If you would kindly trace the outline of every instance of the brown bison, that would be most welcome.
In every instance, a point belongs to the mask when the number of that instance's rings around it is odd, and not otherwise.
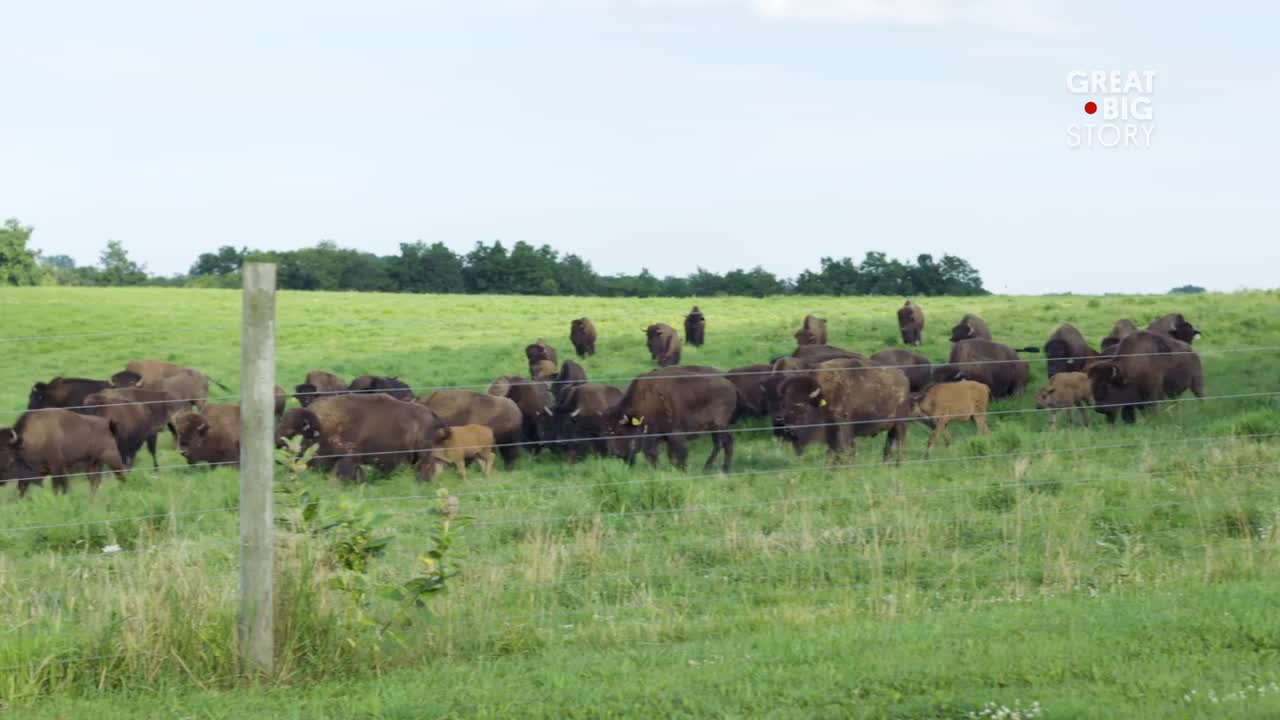
[[[620,439],[610,439],[611,429],[607,424],[609,411],[622,400],[624,393],[621,389],[597,383],[588,383],[572,387],[556,406],[543,410],[553,418],[556,439],[561,442],[566,460],[572,464],[583,454],[593,450],[602,457],[613,454],[623,457],[627,456],[628,442]]]
[[[692,346],[697,347],[701,347],[705,341],[705,317],[696,304],[685,318],[684,322],[685,334],[685,341]]]
[[[647,346],[652,359],[662,368],[679,364],[681,355],[681,340],[675,329],[666,324],[660,323],[648,326],[645,331],[647,339]]]
[[[588,383],[588,378],[582,367],[572,360],[566,360],[552,383],[552,391],[557,403],[561,402],[564,396],[575,386]]]
[[[33,482],[41,484],[45,476],[52,476],[54,492],[66,493],[70,474],[88,474],[92,490],[96,491],[100,484],[104,467],[114,472],[121,481],[125,480],[124,463],[120,457],[111,421],[104,418],[79,414],[62,408],[25,412],[0,440],[7,448],[7,467],[0,467],[0,477],[18,481],[19,496],[25,494],[26,487]],[[26,476],[16,475],[15,471],[33,473]]]
[[[1108,336],[1103,339],[1100,344],[1100,348],[1103,353],[1106,353],[1126,337],[1139,331],[1136,325],[1131,319],[1122,319],[1116,322]]]
[[[281,445],[289,438],[302,436],[304,452],[311,444],[319,444],[317,455],[311,459],[311,466],[323,470],[333,469],[338,477],[345,480],[360,479],[364,476],[363,465],[371,465],[386,472],[405,464],[416,464],[420,480],[430,480],[434,467],[429,454],[444,432],[445,423],[429,408],[419,404],[403,402],[385,394],[346,394],[319,398],[307,407],[287,410],[277,427],[276,435]]]
[[[812,365],[828,360],[837,359],[847,359],[868,360],[865,356],[860,353],[842,348],[823,344],[819,345],[802,345],[797,347],[792,356]]]
[[[911,393],[920,392],[928,385],[932,374],[932,365],[928,358],[918,353],[903,349],[892,348],[877,352],[870,356],[869,360],[872,364],[884,367],[895,367],[903,372],[907,377],[910,384]]]
[[[536,341],[525,348],[525,352],[528,362],[531,376],[536,377],[535,367],[541,362],[549,362],[554,366],[558,366],[557,352],[554,348],[546,344],[543,338],[539,337]]]
[[[597,339],[596,329],[592,321],[585,317],[571,321],[570,338],[576,353],[580,357],[587,357],[595,354],[595,346]]]
[[[509,398],[521,410],[522,422],[521,441],[532,450],[537,451],[541,449],[542,443],[549,442],[552,437],[542,437],[542,427],[539,423],[539,415],[555,401],[546,382],[527,380],[518,376],[504,376],[495,380],[488,389],[488,395]]]
[[[690,371],[684,368],[666,368],[645,374],[633,380],[621,400],[605,414],[606,424],[612,435],[627,438],[630,442],[626,462],[633,464],[638,450],[642,450],[651,466],[656,466],[660,443],[667,443],[668,459],[682,471],[687,468],[688,442],[692,435],[711,433],[713,449],[704,465],[704,472],[711,470],[718,455],[723,451],[723,472],[730,472],[735,440],[729,428],[739,405],[739,394],[734,384],[723,377]]]
[[[895,448],[901,460],[906,433],[906,424],[910,419],[910,388],[906,376],[899,369],[878,367],[859,359],[836,359],[820,363],[813,373],[800,373],[789,377],[781,383],[781,414],[774,422],[784,426],[797,454],[818,438],[825,437],[828,445],[828,459],[833,460],[846,448],[855,449],[853,437],[869,437],[887,431],[884,455],[886,460]]]
[[[827,345],[827,322],[809,313],[802,321],[802,326],[794,335],[798,346],[814,345],[823,346]]]
[[[1095,363],[1088,370],[1096,411],[1106,415],[1111,424],[1119,414],[1127,424],[1136,422],[1136,410],[1149,408],[1154,403],[1179,396],[1189,389],[1198,397],[1203,397],[1203,374],[1200,360],[1189,344],[1161,334],[1139,330],[1120,341],[1113,356]]]
[[[1064,323],[1055,330],[1043,347],[1047,362],[1047,372],[1049,379],[1060,373],[1082,371],[1089,359],[1098,355],[1087,343],[1079,331],[1070,324]]]
[[[56,377],[47,383],[37,381],[32,387],[29,394],[28,409],[33,410],[48,408],[81,408],[88,396],[111,387],[111,382],[79,378],[70,378]]]
[[[523,418],[520,408],[510,399],[467,390],[441,389],[418,399],[417,403],[429,408],[446,424],[452,426],[479,424],[489,427],[493,432],[497,449],[503,458],[505,467],[510,469],[518,457],[522,442]]]
[[[379,376],[366,375],[355,378],[347,388],[351,393],[370,394],[385,393],[401,401],[410,402],[414,401],[414,395],[410,386],[395,376]]]
[[[240,430],[241,416],[239,404],[210,403],[200,412],[186,412],[173,420],[177,431],[177,449],[190,465],[205,463],[213,465],[238,465],[240,450]]]
[[[302,407],[307,407],[315,400],[325,396],[345,393],[348,389],[347,383],[335,374],[325,371],[314,370],[307,373],[304,383],[295,386],[295,398]]]
[[[918,346],[922,344],[922,333],[925,322],[924,314],[921,307],[909,300],[897,312],[898,325],[900,330],[902,341],[905,345]]]
[[[927,391],[912,395],[912,415],[933,429],[928,441],[925,456],[929,456],[939,436],[943,438],[945,445],[950,447],[951,437],[946,427],[952,422],[961,422],[971,419],[981,434],[986,436],[990,433],[986,416],[990,398],[990,389],[984,384],[972,381],[963,380],[955,382],[943,383],[931,386]]]
[[[485,478],[490,476],[494,460],[494,436],[492,430],[484,425],[465,425],[457,427],[445,427],[436,449],[431,450],[431,461],[440,465],[450,465],[454,467],[462,480],[466,481],[466,463],[471,460],[478,460]]]
[[[972,380],[987,385],[993,398],[1002,398],[1022,393],[1029,381],[1029,365],[1012,349],[1005,345],[987,340],[963,340],[953,344],[948,364],[938,367],[934,374],[934,382],[950,382],[963,379]]]
[[[1162,334],[1191,345],[1202,333],[1189,322],[1185,318],[1181,313],[1167,315],[1150,323],[1146,329],[1150,332]]]
[[[1082,372],[1061,372],[1051,377],[1049,385],[1041,388],[1037,394],[1037,409],[1049,411],[1050,415],[1049,427],[1054,430],[1060,414],[1065,411],[1071,424],[1075,424],[1075,414],[1079,413],[1081,425],[1088,425],[1088,407],[1094,404],[1092,388],[1088,375]]]
[[[89,396],[84,400],[85,412],[111,421],[120,457],[125,467],[132,467],[138,452],[145,445],[153,460],[153,467],[158,467],[156,448],[158,434],[170,420],[171,411],[157,394],[136,388],[122,389],[108,389]]]
[[[171,405],[170,418],[178,412],[192,406],[200,408],[207,402],[209,380],[204,374],[196,370],[166,363],[161,364],[177,369],[162,374],[152,369],[148,375],[142,375],[131,369],[113,375],[111,383],[113,387],[121,389],[133,388],[161,394]],[[160,361],[136,361],[129,366],[134,368],[139,363],[160,363]]]
[[[736,418],[751,417],[769,417],[769,411],[766,400],[765,381],[770,377],[774,366],[765,364],[754,364],[735,368],[728,371],[725,377],[737,387],[739,394],[739,407],[736,414]]]
[[[963,317],[960,323],[953,327],[950,340],[954,342],[976,339],[992,341],[992,335],[987,325],[983,319],[975,314],[967,313]]]

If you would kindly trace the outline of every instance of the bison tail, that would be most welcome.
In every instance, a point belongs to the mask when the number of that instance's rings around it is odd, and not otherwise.
[[[233,392],[231,388],[219,381],[215,379],[210,377],[209,380],[219,388],[225,392],[229,393]]]
[[[1041,349],[1037,347],[1033,346],[1025,346],[1027,347],[1017,348],[1016,347],[1015,352],[1024,353],[1040,353]]]

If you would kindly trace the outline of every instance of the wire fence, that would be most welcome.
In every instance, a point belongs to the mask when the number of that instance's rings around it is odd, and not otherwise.
[[[1176,508],[1188,514],[1154,520],[1133,534],[1151,543],[1160,537],[1176,544],[1160,561],[1189,563],[1237,546],[1265,559],[1277,554],[1275,536],[1248,529],[1227,538],[1204,517],[1243,508],[1252,512],[1280,497],[1256,479],[1276,477],[1280,461],[1270,450],[1279,434],[1250,427],[1239,432],[1079,445],[1054,442],[1032,450],[911,458],[895,462],[785,462],[780,466],[711,473],[638,472],[634,477],[563,478],[530,484],[527,478],[450,493],[462,500],[470,539],[490,553],[476,564],[482,573],[472,594],[464,581],[454,610],[463,614],[470,599],[483,601],[507,592],[524,598],[500,610],[549,623],[584,617],[607,624],[630,612],[712,616],[734,602],[757,609],[802,596],[813,606],[825,595],[848,594],[843,602],[876,602],[860,592],[888,587],[919,593],[951,588],[1003,597],[1001,589],[978,579],[1002,579],[1032,587],[1049,584],[1058,564],[1068,560],[1077,578],[1098,579],[1117,565],[1106,542],[1125,531],[1091,526],[1092,513],[1151,515]],[[453,451],[559,449],[614,439],[645,447],[719,431],[745,437],[780,431],[765,418],[762,423],[712,429],[625,430],[599,437],[506,440],[483,446],[453,446]],[[0,527],[2,537],[237,513],[242,506],[230,502],[214,506]],[[1105,453],[1190,447],[1206,450],[1203,459],[1180,451],[1169,464],[1144,468],[1046,468],[1028,477],[1018,461],[1048,457],[1085,458]],[[591,493],[672,483],[702,490],[696,502],[690,489],[668,507],[606,507],[591,504]],[[380,460],[428,461],[436,443],[393,449],[335,448],[325,443],[309,458],[320,470],[342,460],[378,465]],[[143,656],[137,653],[87,653],[75,644],[52,644],[43,660],[0,666],[0,673],[42,673],[80,663],[114,663]],[[240,324],[0,337],[7,344],[240,330]],[[562,560],[590,559],[543,573],[518,567],[520,546],[497,550],[509,529],[535,530],[543,551]],[[413,524],[436,493],[361,496],[361,506],[387,508],[390,522]],[[963,368],[1027,363],[1020,358],[823,367],[824,372],[856,372],[872,369],[922,370],[945,365]],[[1152,398],[1140,404],[1147,407],[1273,399],[1280,391],[1260,390],[1193,397]],[[819,371],[811,367],[697,371],[700,377],[735,379],[787,377]],[[1152,356],[1269,355],[1280,352],[1280,344],[1148,353]],[[887,419],[838,418],[787,425],[785,431],[881,427]],[[360,329],[417,326],[443,331],[466,330],[467,324],[414,319],[362,322]],[[765,522],[697,524],[708,518],[785,517],[794,513],[826,525],[797,527]],[[934,467],[969,481],[903,485],[909,469]],[[234,461],[124,468],[119,475],[167,473],[206,467],[237,467]],[[1078,532],[1060,557],[1027,553],[1056,538],[1066,524]],[[85,547],[81,555],[142,563],[150,547],[106,551]],[[114,404],[171,406],[241,398],[230,394],[198,398],[131,400]],[[424,395],[441,390],[485,390],[491,383],[412,385],[398,390]],[[0,483],[101,476],[101,471],[75,471],[7,477]],[[987,417],[1031,417],[1062,411],[1061,407],[989,409]],[[1096,486],[1122,490],[1159,489],[1125,502],[1088,494]],[[1011,491],[1014,502],[973,512],[972,498]],[[315,501],[277,501],[277,518],[332,500],[332,492]],[[736,499],[723,488],[737,479],[778,478],[753,485],[754,494]],[[387,392],[382,389],[293,392],[295,399]],[[1169,481],[1193,478],[1218,488],[1204,497]],[[1051,487],[1059,494],[1046,510],[1021,499]],[[0,410],[0,414],[100,409],[98,403],[29,410]],[[277,323],[277,330],[350,326],[344,322]],[[835,472],[863,481],[847,489],[822,486]],[[733,323],[783,323],[790,315],[760,313]],[[592,378],[598,384],[646,382],[661,375]],[[596,317],[599,324],[660,316],[652,313]],[[180,536],[176,524],[153,535],[158,545]],[[537,380],[548,392],[581,379]],[[645,531],[670,528],[687,519],[678,538]],[[1096,411],[1133,407],[1130,401],[1092,404]],[[524,326],[565,319],[558,315],[520,320]],[[967,412],[933,416],[932,421],[969,419]],[[1268,449],[1258,454],[1239,450],[1246,441]],[[567,511],[549,501],[562,494],[571,502]],[[535,498],[509,507],[503,503],[519,495]],[[509,333],[473,333],[464,337],[510,337]],[[581,467],[584,477],[600,472],[599,464]],[[1097,355],[1053,359],[1094,362]],[[891,418],[903,424],[925,418]],[[1260,511],[1280,515],[1280,507]]]

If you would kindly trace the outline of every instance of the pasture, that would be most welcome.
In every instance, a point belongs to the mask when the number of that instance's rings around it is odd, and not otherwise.
[[[406,577],[430,542],[437,487],[457,496],[464,517],[454,549],[461,571],[415,622],[378,641],[353,629],[329,580],[334,571],[308,539],[282,531],[278,559],[278,677],[264,687],[240,688],[236,674],[237,476],[235,470],[171,468],[106,479],[95,497],[80,479],[64,497],[36,487],[20,502],[12,487],[0,488],[0,702],[27,717],[170,717],[676,716],[968,717],[987,706],[1038,707],[1043,717],[1280,715],[1280,622],[1275,603],[1280,557],[1280,296],[1272,292],[1190,296],[925,298],[924,354],[937,363],[947,358],[949,329],[966,311],[980,314],[1003,343],[1040,346],[1059,322],[1073,322],[1094,346],[1120,317],[1146,322],[1179,311],[1201,329],[1206,399],[1164,404],[1132,425],[1047,428],[1033,394],[1045,381],[1044,363],[1033,356],[1030,392],[991,404],[992,435],[980,438],[968,423],[953,425],[954,444],[923,458],[927,427],[912,425],[901,465],[880,462],[881,438],[861,440],[856,460],[829,468],[818,444],[799,457],[760,420],[741,425],[732,474],[701,474],[710,441],[693,442],[688,473],[593,457],[571,467],[546,453],[463,483],[448,469],[424,486],[407,469],[354,486],[308,472],[289,486],[307,489],[325,510],[346,506],[385,514],[379,529],[395,537],[370,573],[387,580]],[[540,336],[570,359],[569,320],[588,315],[599,330],[596,356],[579,360],[592,380],[621,386],[651,367],[642,329],[651,322],[679,323],[692,301],[282,292],[278,297],[277,382],[289,389],[309,370],[397,375],[421,393],[440,386],[484,388],[498,375],[525,374],[524,345]],[[191,365],[236,390],[240,363],[238,291],[0,287],[0,426],[14,421],[32,383],[56,375],[105,378],[132,359],[153,358]],[[900,345],[894,314],[901,298],[700,298],[707,321],[705,348],[685,347],[683,362],[727,369],[791,353],[800,319],[809,311],[829,320],[830,343],[868,353]],[[161,438],[161,466],[183,465],[168,436]]]

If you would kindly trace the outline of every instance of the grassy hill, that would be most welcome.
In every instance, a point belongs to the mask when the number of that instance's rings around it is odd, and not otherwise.
[[[1095,344],[1121,316],[1143,323],[1169,312],[1184,312],[1200,329],[1207,399],[1166,405],[1134,425],[1048,430],[1031,394],[993,404],[991,437],[953,426],[956,443],[924,460],[925,427],[913,426],[902,465],[879,463],[880,440],[862,441],[856,461],[830,469],[819,446],[799,458],[759,423],[744,426],[733,475],[706,475],[592,459],[570,467],[551,457],[524,458],[513,471],[461,481],[449,470],[425,487],[404,471],[356,487],[305,474],[279,502],[292,504],[305,487],[324,513],[382,513],[378,531],[396,536],[369,572],[376,582],[411,578],[437,526],[435,490],[446,486],[470,520],[457,534],[461,573],[423,616],[380,639],[357,621],[350,602],[327,584],[337,574],[323,540],[282,532],[279,566],[281,674],[270,687],[247,691],[234,685],[238,482],[235,471],[176,468],[106,481],[95,497],[81,480],[65,498],[37,488],[22,502],[7,488],[0,493],[0,700],[29,717],[96,715],[337,717],[699,715],[964,717],[989,702],[1013,708],[1038,701],[1044,717],[1275,715],[1280,693],[1256,690],[1279,681],[1280,628],[1274,612],[1280,508],[1280,295],[1255,294],[1172,296],[926,298],[925,355],[945,360],[949,328],[966,311],[983,315],[999,341],[1040,345],[1059,322],[1072,322]],[[597,356],[581,361],[591,378],[621,385],[650,367],[641,332],[650,321],[678,322],[691,303],[669,300],[283,293],[278,298],[278,379],[291,387],[310,369],[398,375],[416,388],[487,385],[496,375],[523,372],[523,345],[540,335],[569,358],[568,321],[586,314],[601,332]],[[5,288],[0,290],[0,410],[20,411],[31,383],[57,376],[105,377],[132,358],[159,358],[192,365],[236,390],[239,358],[239,294],[215,290]],[[828,319],[832,343],[870,353],[897,344],[896,298],[699,299],[708,321],[707,346],[685,351],[685,363],[732,368],[790,352],[801,316],[810,311]],[[390,604],[377,598],[360,612],[381,619]],[[166,438],[160,464],[183,464]],[[696,468],[711,446],[700,439],[689,456]],[[1033,388],[1045,381],[1043,361],[1035,361]]]

